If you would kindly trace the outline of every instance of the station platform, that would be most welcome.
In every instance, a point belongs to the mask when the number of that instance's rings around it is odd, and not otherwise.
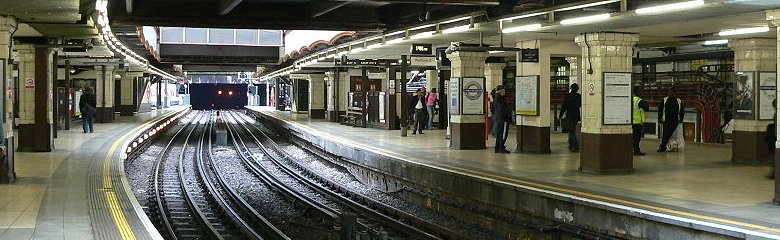
[[[627,220],[626,216],[743,239],[780,239],[780,207],[772,204],[774,181],[764,178],[770,167],[734,165],[730,161],[730,145],[688,143],[683,152],[655,153],[660,141],[653,139],[643,139],[641,148],[648,155],[634,157],[635,173],[620,175],[592,175],[577,171],[579,164],[578,154],[568,152],[565,134],[553,132],[551,136],[552,154],[528,154],[515,152],[515,133],[511,131],[506,144],[513,154],[497,154],[493,152],[493,138],[487,141],[488,148],[484,150],[455,150],[447,147],[446,130],[426,130],[423,135],[400,136],[400,131],[353,127],[317,119],[309,119],[307,115],[279,111],[266,107],[247,107],[250,112],[263,117],[311,139],[313,144],[325,147],[335,145],[357,148],[352,153],[362,157],[352,159],[392,173],[398,173],[412,180],[421,181],[431,186],[465,192],[490,203],[510,206],[531,204],[535,201],[521,200],[520,196],[528,192],[557,201],[540,205],[544,209],[531,210],[561,221],[589,224],[606,221],[605,226],[622,226],[610,230],[630,232],[652,232],[647,225],[630,226],[640,222]],[[619,215],[589,215],[594,209],[602,210]],[[593,207],[588,209],[566,206],[563,202]],[[691,235],[666,236],[662,239],[685,239]],[[508,192],[504,189],[496,189],[505,185],[518,193]],[[458,179],[462,177],[472,178],[476,184]],[[598,216],[611,216],[618,219],[599,219]],[[387,163],[391,160],[398,161],[400,165]],[[445,172],[442,178],[436,177],[440,172]]]
[[[15,160],[17,181],[13,183],[0,185],[0,239],[162,239],[159,235],[150,234],[146,229],[153,226],[144,225],[137,214],[141,209],[136,210],[124,191],[121,151],[118,146],[130,136],[158,120],[188,108],[179,106],[135,115],[131,117],[119,117],[112,123],[95,124],[93,133],[83,133],[81,125],[72,125],[70,130],[60,130],[54,142],[55,150],[51,152],[17,152]]]

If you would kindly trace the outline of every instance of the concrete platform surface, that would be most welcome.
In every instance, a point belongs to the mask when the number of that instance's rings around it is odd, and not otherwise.
[[[108,239],[120,232],[110,220],[103,223],[113,225],[113,229],[99,229],[101,225],[94,220],[97,213],[108,216],[115,214],[114,209],[104,206],[96,205],[92,195],[107,193],[107,189],[93,189],[93,181],[98,181],[97,186],[104,179],[101,173],[92,170],[102,168],[110,152],[111,146],[129,132],[147,121],[184,108],[179,106],[168,109],[139,114],[132,117],[118,117],[114,123],[95,123],[94,133],[83,133],[80,124],[71,126],[71,130],[60,130],[55,141],[55,150],[51,152],[17,152],[15,161],[16,165],[17,181],[9,184],[0,184],[0,239]],[[115,184],[121,182],[121,174],[113,174],[107,179]],[[134,222],[129,216],[122,221]],[[145,238],[139,233],[137,238]]]
[[[526,154],[522,153],[502,154],[493,153],[493,137],[487,142],[488,150],[456,150],[448,148],[444,130],[428,130],[422,135],[410,135],[402,138],[399,131],[351,127],[321,120],[313,120],[302,114],[276,111],[271,108],[259,107],[249,107],[253,111],[285,121],[308,132],[373,151],[401,158],[407,161],[455,172],[472,175],[498,182],[507,182],[545,189],[604,204],[608,207],[626,208],[631,211],[643,211],[661,218],[684,219],[700,224],[722,228],[736,228],[728,230],[750,231],[769,238],[780,237],[780,206],[772,205],[774,182],[763,177],[769,171],[769,166],[747,166],[735,165],[730,162],[731,150],[730,145],[720,145],[689,143],[683,152],[655,153],[659,140],[644,139],[641,147],[648,155],[634,157],[635,173],[622,175],[592,175],[577,171],[579,164],[578,154],[567,151],[566,134],[553,132],[551,138],[552,154]],[[512,150],[516,146],[515,133],[511,132],[506,145]]]

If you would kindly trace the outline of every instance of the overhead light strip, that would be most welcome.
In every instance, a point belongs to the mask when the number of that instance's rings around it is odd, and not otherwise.
[[[580,9],[584,8],[597,6],[604,5],[612,3],[618,2],[621,0],[608,0],[604,1],[596,2],[584,4],[568,7],[566,7],[558,9],[552,10],[555,11],[564,11]]]
[[[704,42],[704,45],[721,45],[726,44],[730,41],[727,39],[721,39],[717,40],[709,40]]]
[[[705,5],[704,0],[695,0],[693,1],[688,1],[670,4],[661,5],[636,9],[635,12],[638,14],[650,14],[666,12],[683,10],[697,7]]]
[[[723,36],[740,35],[745,34],[760,33],[767,32],[771,29],[767,26],[762,27],[744,28],[740,29],[728,30],[719,32],[719,36]]]
[[[562,20],[560,23],[562,25],[574,25],[588,23],[607,20],[611,17],[611,14],[607,13],[605,14],[601,14],[574,18]]]
[[[540,29],[543,26],[540,24],[532,24],[528,25],[520,26],[508,28],[502,30],[502,33],[510,33],[528,31],[532,31]]]

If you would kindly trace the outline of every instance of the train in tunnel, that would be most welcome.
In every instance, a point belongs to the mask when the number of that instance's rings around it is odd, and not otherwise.
[[[190,89],[192,108],[195,110],[209,110],[232,109],[241,109],[248,103],[247,88],[247,84],[235,84],[213,83],[200,83],[198,84],[190,84]]]

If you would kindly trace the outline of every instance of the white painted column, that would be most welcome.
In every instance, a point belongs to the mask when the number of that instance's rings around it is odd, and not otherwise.
[[[760,72],[776,72],[777,68],[777,40],[768,38],[750,38],[748,39],[735,39],[729,41],[729,46],[734,52],[735,57],[734,61],[735,65],[734,68],[737,73],[744,73],[749,75],[753,74],[752,85],[752,92],[750,97],[752,102],[752,116],[748,117],[740,117],[739,113],[735,114],[734,127],[732,134],[732,162],[737,163],[750,164],[767,162],[769,158],[769,150],[763,139],[766,127],[772,120],[759,120],[760,100],[759,87],[760,83],[759,78]]]
[[[503,70],[506,66],[506,63],[486,63],[484,72],[486,79],[486,86],[485,88],[488,93],[497,86],[503,84]]]
[[[581,48],[571,41],[553,40],[527,40],[517,42],[517,47],[523,49],[539,49],[539,62],[521,62],[519,55],[516,59],[517,63],[516,76],[527,76],[538,75],[540,80],[539,87],[539,116],[518,116],[517,124],[519,129],[517,136],[518,150],[522,152],[541,153],[551,153],[550,147],[551,101],[550,95],[551,61],[551,56],[579,56],[581,53]]]
[[[324,119],[326,114],[325,111],[325,96],[326,98],[325,88],[327,76],[324,74],[310,74],[309,85],[309,117],[313,119]]]
[[[19,118],[17,124],[21,125],[26,124],[34,124],[35,118],[35,88],[34,84],[35,80],[35,49],[33,45],[27,44],[23,45],[14,46],[19,57],[18,60],[19,88],[18,92],[19,96]],[[33,84],[31,87],[29,83]]]
[[[625,173],[633,170],[632,136],[632,129],[630,122],[624,125],[603,125],[603,118],[604,72],[632,73],[633,46],[639,41],[639,34],[619,33],[600,33],[589,33],[577,36],[575,41],[582,49],[583,74],[582,85],[582,122],[580,148],[580,169],[585,172],[598,174],[605,173]],[[591,84],[594,91],[590,93]]]
[[[569,85],[576,83],[581,87],[582,87],[581,78],[582,80],[581,61],[581,57],[566,57],[566,60],[569,64]]]
[[[0,96],[5,97],[5,104],[3,107],[5,110],[5,115],[0,117],[4,122],[1,130],[4,136],[0,136],[0,146],[5,147],[6,157],[7,162],[6,167],[0,174],[0,182],[11,182],[16,181],[14,167],[14,155],[15,149],[13,125],[13,115],[14,97],[11,91],[5,91]],[[9,58],[12,45],[13,47],[12,34],[17,30],[18,22],[15,18],[7,16],[0,16],[0,59],[4,60],[1,67],[5,70],[4,75],[1,75],[2,80],[0,84],[4,89],[13,89],[13,81],[11,81],[11,67],[12,59]]]
[[[486,149],[486,142],[485,115],[452,115],[450,119],[451,139],[451,147],[457,149]],[[451,61],[451,81],[455,81],[456,78],[460,78],[460,89],[462,93],[464,88],[462,78],[467,77],[485,77],[485,61],[488,56],[488,52],[467,52],[459,51],[448,54],[447,56]],[[487,100],[487,94],[482,96]],[[482,86],[484,91],[489,91]],[[483,106],[483,111],[486,112]]]

